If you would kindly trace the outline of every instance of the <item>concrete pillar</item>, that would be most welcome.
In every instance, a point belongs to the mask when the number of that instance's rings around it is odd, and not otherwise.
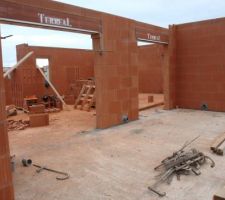
[[[0,41],[0,199],[3,200],[12,200],[14,199],[14,195],[12,182],[12,178],[10,164],[10,159],[9,146],[7,130],[6,118],[5,109],[5,94],[3,78],[3,70],[2,57],[1,38]]]

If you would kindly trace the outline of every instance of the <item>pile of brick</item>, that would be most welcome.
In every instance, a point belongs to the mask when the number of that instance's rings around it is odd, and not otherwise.
[[[18,115],[17,114],[17,110],[15,106],[16,105],[10,105],[6,106],[6,111],[7,117],[12,116]]]
[[[8,120],[8,131],[21,130],[23,130],[27,128],[28,126],[29,128],[29,121],[25,120],[17,120],[19,121],[13,120]]]
[[[57,108],[47,108],[46,110],[45,108],[45,113],[56,113],[61,111],[61,109]]]
[[[48,126],[49,124],[49,114],[47,113],[45,113],[45,106],[42,104],[39,104],[35,105],[29,106],[29,115],[30,123],[30,127],[35,127]]]

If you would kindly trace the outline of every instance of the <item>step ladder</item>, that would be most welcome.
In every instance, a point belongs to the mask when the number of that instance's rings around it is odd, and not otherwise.
[[[77,109],[83,110],[90,111],[91,107],[95,104],[95,85],[93,81],[88,81],[87,83],[83,84],[82,88],[79,95],[76,100],[75,103],[74,108]]]

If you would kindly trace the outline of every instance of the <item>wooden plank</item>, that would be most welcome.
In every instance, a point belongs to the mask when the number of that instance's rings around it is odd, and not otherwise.
[[[82,87],[82,88],[79,95],[76,100],[75,103],[74,108],[76,109],[79,103],[84,92],[86,88],[86,84],[85,83]]]
[[[217,151],[216,150],[225,140],[225,132],[221,134],[215,138],[211,146],[210,145],[210,149],[213,151]]]
[[[81,109],[83,109],[85,105],[86,104],[89,97],[90,93],[92,89],[92,87],[89,87],[86,94],[85,95],[83,100],[82,103]]]
[[[59,99],[63,104],[65,107],[66,105],[66,104],[64,100],[63,99],[54,86],[51,82],[52,81],[48,80],[43,71],[38,67],[37,68],[41,74],[48,83],[55,93]]]
[[[223,156],[224,155],[225,147],[225,141],[223,142],[217,147],[216,152],[217,154]]]
[[[95,100],[95,90],[93,94],[94,95],[92,95],[89,103],[87,109],[87,111],[90,111],[92,105],[94,104]]]
[[[24,62],[35,52],[31,51],[33,52],[30,52],[23,57],[18,63],[13,66],[5,73],[4,73],[3,77],[6,78],[8,76],[16,69]]]
[[[224,186],[220,189],[219,189],[213,197],[213,200],[225,200],[225,186]]]
[[[149,105],[139,108],[139,111],[141,111],[152,108],[159,106],[164,105],[164,102],[159,102]]]

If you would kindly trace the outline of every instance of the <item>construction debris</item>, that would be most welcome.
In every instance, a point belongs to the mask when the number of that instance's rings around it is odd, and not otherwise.
[[[6,106],[6,111],[7,117],[12,116],[18,115],[17,114],[17,110],[15,106],[16,105],[10,105]]]
[[[223,157],[225,150],[225,133],[224,133],[220,135],[219,135],[213,142],[210,148],[212,151],[218,155],[222,155]]]
[[[163,160],[159,166],[155,167],[155,170],[159,170],[160,174],[156,176],[157,180],[156,183],[151,186],[148,187],[148,189],[156,194],[161,197],[165,196],[166,194],[165,192],[161,192],[156,189],[157,186],[161,183],[165,182],[169,184],[171,183],[174,176],[176,176],[178,180],[180,180],[180,176],[183,175],[189,175],[193,173],[197,176],[201,174],[200,169],[200,167],[204,164],[209,160],[211,164],[212,169],[215,165],[214,161],[209,157],[205,155],[201,152],[196,149],[192,149],[188,151],[184,151],[185,148],[196,139],[196,138],[189,143],[185,143],[185,145],[179,150],[175,152],[170,156]]]
[[[62,97],[56,89],[54,85],[52,83],[45,75],[43,71],[37,66],[36,66],[39,71],[45,80],[50,86],[54,92],[57,96],[60,101],[62,102],[63,106],[66,106],[66,104]]]
[[[61,109],[57,108],[47,108],[49,109],[45,109],[45,113],[56,113],[61,111]]]
[[[32,95],[30,96],[26,96],[28,97],[24,98],[24,103],[23,107],[27,110],[29,110],[29,107],[33,105],[36,105],[38,102],[38,97],[37,99],[36,95]]]
[[[37,168],[39,168],[35,171],[38,173],[42,172],[44,170],[59,174],[63,176],[64,177],[56,177],[56,180],[65,180],[70,178],[68,177],[70,177],[68,173],[63,172],[48,168],[44,166],[41,166],[36,164],[32,164],[32,160],[30,159],[22,159],[22,163],[24,167],[28,167],[28,166],[32,165]]]
[[[29,127],[29,121],[27,120],[17,120],[19,121],[13,120],[8,120],[8,131],[20,130],[24,130],[25,129],[28,127]]]
[[[20,111],[23,111],[25,113],[29,113],[29,111],[27,109],[20,107],[17,106],[16,109]]]

